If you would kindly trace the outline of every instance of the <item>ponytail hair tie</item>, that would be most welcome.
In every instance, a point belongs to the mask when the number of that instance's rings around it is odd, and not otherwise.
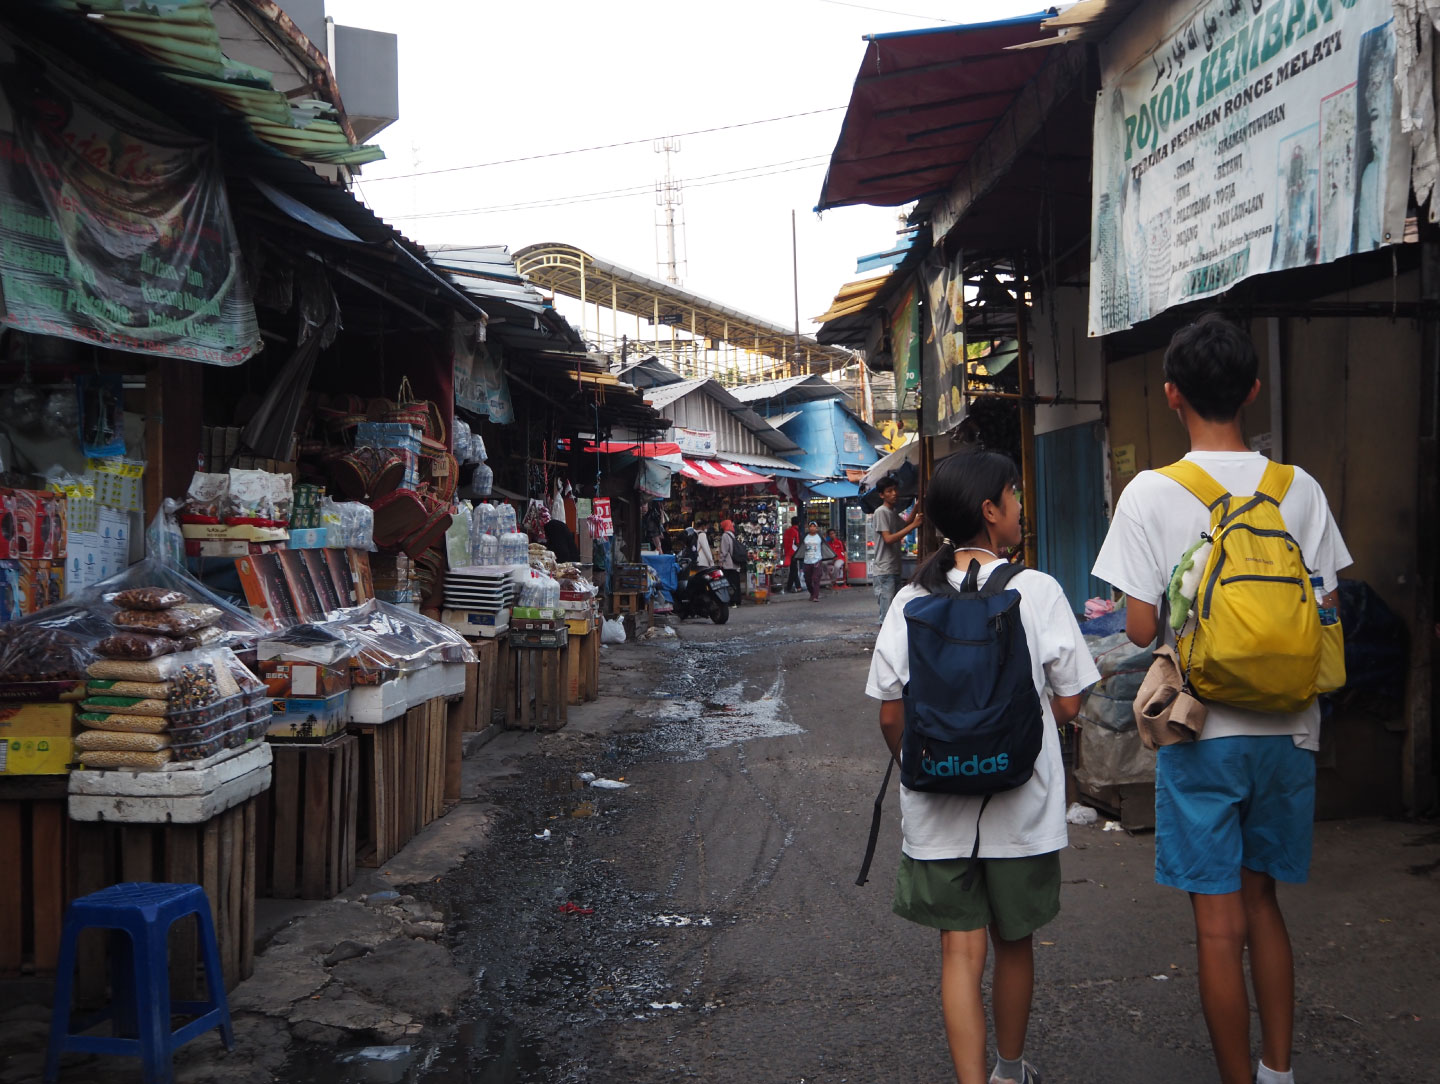
[[[943,545],[951,547],[952,549],[956,548],[956,544],[948,537],[943,537],[941,541]]]

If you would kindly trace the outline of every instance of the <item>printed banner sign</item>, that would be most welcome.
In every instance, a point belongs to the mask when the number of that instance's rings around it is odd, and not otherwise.
[[[258,328],[220,170],[212,146],[132,111],[101,87],[85,84],[6,37],[0,41],[0,323],[23,331],[87,342],[114,349],[228,365],[241,363],[261,348]]]
[[[677,426],[672,429],[672,438],[683,454],[715,455],[718,449],[716,432],[692,429]]]
[[[1409,188],[1409,144],[1400,134],[1395,86],[1396,46],[1391,0],[1208,0],[1197,7],[1175,5],[1183,14],[1148,57],[1101,90],[1096,108],[1089,329],[1101,335],[1132,326],[1175,305],[1220,293],[1252,275],[1339,259],[1400,240]]]
[[[930,318],[924,349],[923,433],[928,436],[938,436],[950,431],[963,420],[965,412],[964,398],[966,349],[964,339],[963,254],[958,253],[949,264],[932,255],[924,270]]]

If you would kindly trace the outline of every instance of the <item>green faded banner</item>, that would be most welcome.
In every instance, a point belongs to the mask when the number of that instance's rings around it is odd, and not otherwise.
[[[260,337],[216,153],[211,145],[165,126],[112,89],[88,84],[12,39],[0,35],[0,323],[22,331],[88,342],[112,349],[226,365],[241,363],[260,349]]]

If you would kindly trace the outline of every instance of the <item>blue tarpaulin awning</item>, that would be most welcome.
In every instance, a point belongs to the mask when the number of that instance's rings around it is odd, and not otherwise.
[[[860,488],[856,483],[836,480],[812,484],[807,487],[816,496],[834,499],[840,499],[856,497],[860,495]]]

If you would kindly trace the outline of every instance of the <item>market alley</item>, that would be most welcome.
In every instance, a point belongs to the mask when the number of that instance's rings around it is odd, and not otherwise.
[[[900,847],[894,782],[870,884],[854,885],[883,763],[873,706],[861,693],[874,627],[870,592],[852,589],[811,607],[787,600],[737,610],[727,626],[685,621],[678,636],[605,649],[621,692],[637,698],[608,734],[568,730],[539,739],[510,733],[481,750],[476,760],[507,761],[507,776],[481,796],[495,811],[484,845],[461,868],[436,883],[403,887],[445,912],[450,949],[475,980],[454,1027],[418,1044],[400,1062],[343,1061],[355,1048],[313,1047],[292,1062],[287,1080],[499,1084],[503,1082],[798,1081],[936,1081],[950,1076],[939,1011],[937,945],[933,936],[890,915],[889,900]],[[1152,884],[1153,838],[1104,829],[1072,826],[1060,918],[1037,936],[1037,984],[1029,1053],[1051,1083],[1213,1080],[1214,1072],[1195,987],[1193,933],[1184,896]],[[1318,823],[1313,884],[1284,891],[1297,953],[1297,1064],[1311,1082],[1425,1080],[1440,1032],[1433,916],[1440,836],[1428,827],[1364,820]],[[581,771],[630,784],[626,789],[597,789],[579,778]]]

